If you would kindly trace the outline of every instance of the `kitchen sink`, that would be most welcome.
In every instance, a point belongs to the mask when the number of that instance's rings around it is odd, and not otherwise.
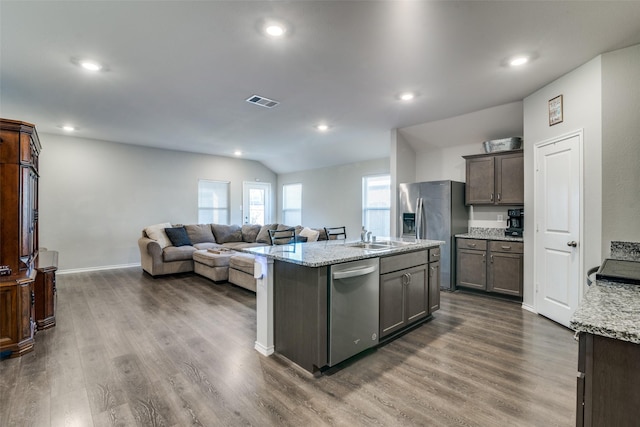
[[[377,242],[360,242],[349,245],[349,246],[369,250],[382,250],[389,249],[395,247],[399,247],[414,244],[410,242],[390,241],[379,241]]]

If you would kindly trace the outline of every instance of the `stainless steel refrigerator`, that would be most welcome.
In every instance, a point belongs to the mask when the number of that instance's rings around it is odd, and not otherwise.
[[[465,183],[453,181],[433,181],[431,182],[409,183],[399,184],[399,199],[398,210],[399,216],[398,233],[403,237],[416,237],[422,239],[441,240],[446,242],[441,248],[441,289],[455,291],[456,256],[455,251],[455,234],[466,233],[468,229],[468,209],[465,205]]]

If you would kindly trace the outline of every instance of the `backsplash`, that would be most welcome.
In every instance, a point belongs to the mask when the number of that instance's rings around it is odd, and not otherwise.
[[[636,261],[640,261],[640,242],[633,242],[611,241],[611,258],[616,259]]]
[[[505,238],[505,228],[499,228],[477,227],[469,227],[469,234],[481,238],[488,238],[486,239],[495,238]]]

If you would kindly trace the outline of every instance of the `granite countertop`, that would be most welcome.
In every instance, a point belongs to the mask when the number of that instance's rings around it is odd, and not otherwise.
[[[640,344],[640,286],[612,281],[598,280],[590,286],[570,321],[571,328],[579,332],[584,332],[629,342]],[[611,242],[611,258],[630,260],[640,262],[640,243],[624,242]]]
[[[640,344],[640,286],[599,280],[590,286],[580,305],[571,318],[570,327],[576,331],[589,333],[616,339]]]
[[[240,249],[244,252],[269,258],[310,267],[318,267],[358,260],[408,252],[436,247],[445,243],[444,241],[412,239],[384,239],[374,243],[399,242],[399,246],[392,246],[382,249],[365,249],[353,246],[361,242],[357,241],[334,240],[315,242],[247,248]]]
[[[520,242],[524,241],[523,237],[504,236],[504,228],[492,228],[474,227],[470,227],[468,233],[456,234],[455,237],[460,238],[480,239],[485,240],[509,241]]]

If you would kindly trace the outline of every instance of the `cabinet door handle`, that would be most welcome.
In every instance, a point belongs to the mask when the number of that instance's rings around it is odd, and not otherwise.
[[[490,201],[493,202],[494,200],[494,193],[491,193],[490,197]]]
[[[484,253],[482,254],[483,258],[483,263],[487,262],[486,261],[486,254]]]
[[[505,250],[507,250],[511,249],[511,246],[507,246],[503,245],[500,247]]]
[[[493,253],[490,257],[490,262],[493,263]]]
[[[468,246],[472,247],[476,247],[476,243],[468,243]]]
[[[497,201],[501,201],[501,193],[497,193]]]

